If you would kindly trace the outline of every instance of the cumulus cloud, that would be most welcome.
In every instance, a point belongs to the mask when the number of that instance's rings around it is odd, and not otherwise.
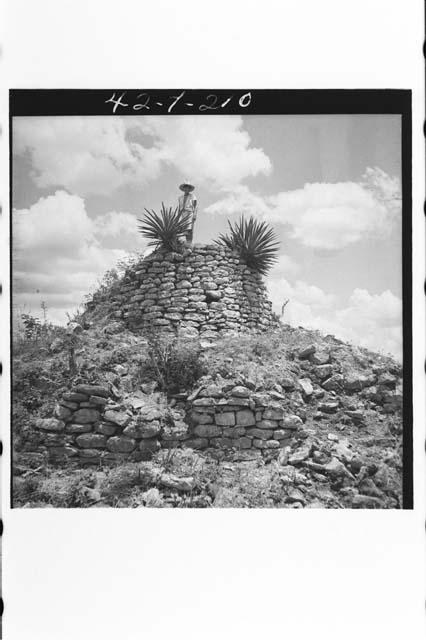
[[[165,166],[172,166],[188,179],[215,189],[232,188],[248,177],[271,172],[271,162],[262,149],[251,147],[249,134],[243,129],[243,121],[240,116],[166,117],[60,117],[14,118],[14,151],[18,154],[29,154],[33,169],[32,178],[39,187],[60,186],[80,195],[95,194],[106,195],[125,185],[144,185],[157,178]]]
[[[346,305],[340,306],[336,297],[325,292],[320,288],[299,280],[294,285],[284,278],[271,278],[267,284],[275,312],[280,314],[284,300],[290,299],[285,308],[283,321],[295,326],[302,326],[334,335],[339,338],[383,353],[390,353],[402,361],[402,300],[389,290],[374,295],[363,289],[355,289],[350,296]]]
[[[248,187],[240,186],[206,209],[209,213],[230,215],[243,213],[249,215],[254,215],[277,224],[286,225],[290,231],[290,236],[305,246],[316,249],[338,250],[357,242],[365,237],[373,237],[393,229],[400,215],[399,181],[377,168],[368,168],[363,183],[348,182],[336,183],[308,183],[302,188],[265,197],[252,193]]]
[[[83,198],[58,190],[54,195],[42,198],[29,208],[13,211],[14,277],[15,306],[26,305],[33,312],[39,315],[41,299],[47,303],[51,319],[63,323],[66,319],[66,313],[79,305],[84,297],[107,270],[113,267],[117,261],[144,246],[137,231],[137,219],[129,213],[113,212],[92,219],[88,216]]]

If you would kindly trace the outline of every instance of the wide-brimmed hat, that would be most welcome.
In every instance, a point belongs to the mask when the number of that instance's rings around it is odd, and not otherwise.
[[[192,191],[196,188],[193,185],[188,182],[183,182],[179,187],[180,190],[185,191]]]

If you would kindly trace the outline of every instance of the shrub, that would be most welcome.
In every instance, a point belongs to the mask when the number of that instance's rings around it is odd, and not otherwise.
[[[188,234],[191,230],[191,226],[192,218],[190,213],[182,214],[178,208],[166,208],[162,202],[161,212],[157,213],[152,210],[145,209],[146,213],[143,219],[140,220],[141,224],[139,227],[140,232],[145,238],[149,239],[148,246],[161,247],[169,251],[177,251],[180,246],[180,237]]]
[[[262,274],[266,274],[276,260],[279,244],[272,228],[266,222],[256,222],[252,216],[247,220],[242,216],[239,222],[235,223],[235,227],[229,220],[228,223],[230,230],[230,234],[221,234],[215,242],[238,252],[247,265]]]
[[[161,390],[170,395],[184,389],[190,389],[207,371],[205,362],[202,356],[202,351],[198,343],[188,340],[182,340],[175,337],[167,337],[156,334],[152,334],[147,336],[148,342],[148,356],[144,366],[143,375],[157,382]]]

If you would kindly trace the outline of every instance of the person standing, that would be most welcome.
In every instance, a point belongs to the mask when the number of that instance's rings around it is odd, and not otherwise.
[[[186,240],[188,243],[192,243],[193,237],[193,231],[195,222],[197,215],[197,200],[193,192],[195,187],[187,181],[180,185],[179,189],[183,191],[183,195],[179,197],[179,212],[182,214],[190,214],[191,218],[191,226],[190,230],[186,236]]]

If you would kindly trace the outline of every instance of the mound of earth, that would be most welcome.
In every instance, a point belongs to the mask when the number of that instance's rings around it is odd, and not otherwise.
[[[331,336],[285,325],[261,335],[236,335],[206,340],[179,341],[180,354],[191,351],[197,364],[187,376],[187,369],[174,369],[167,383],[157,375],[152,338],[128,331],[120,322],[91,322],[87,317],[63,331],[57,331],[38,344],[23,344],[14,352],[13,411],[15,506],[143,506],[329,508],[400,508],[402,504],[402,368],[394,359],[347,344]],[[188,398],[212,385],[220,388],[239,385],[257,394],[266,393],[301,421],[291,443],[277,450],[245,452],[231,448],[195,451],[186,447],[157,451],[150,460],[92,469],[79,467],[77,461],[54,467],[37,449],[36,420],[52,417],[57,397],[79,383],[106,384],[113,390],[118,410],[127,411],[136,397],[167,412],[177,412],[182,418]]]

